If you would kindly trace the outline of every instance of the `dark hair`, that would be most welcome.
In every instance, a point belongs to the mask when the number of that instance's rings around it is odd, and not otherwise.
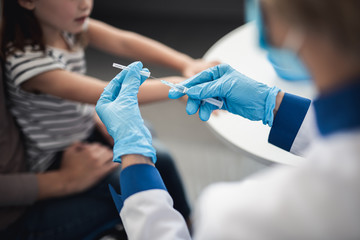
[[[360,0],[267,0],[274,5],[279,14],[291,23],[301,27],[306,31],[309,31],[322,34],[326,36],[337,46],[344,51],[360,59]]]
[[[36,47],[41,50],[45,52],[46,45],[43,34],[40,24],[32,11],[26,9],[20,6],[17,0],[2,0],[1,12],[1,34],[0,38],[1,52],[1,56],[4,60],[7,55],[11,54],[15,51],[19,50],[24,51],[25,46],[31,46]],[[86,45],[86,40],[83,34],[80,33],[75,36],[76,42],[81,45]]]
[[[13,50],[24,50],[25,45],[37,45],[41,50],[45,50],[45,46],[43,38],[43,34],[39,23],[34,15],[32,11],[27,10],[19,5],[17,0],[2,0],[2,4],[1,37],[1,54],[4,59],[10,52],[9,45],[11,42]]]

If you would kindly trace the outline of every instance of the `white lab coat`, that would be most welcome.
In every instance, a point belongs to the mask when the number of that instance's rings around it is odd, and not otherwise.
[[[360,131],[340,132],[325,138],[311,132],[313,136],[309,139],[309,131],[314,125],[312,115],[308,114],[301,127],[292,146],[291,151],[299,154],[306,148],[306,161],[299,167],[276,166],[257,174],[245,181],[229,183],[218,183],[210,186],[204,190],[195,207],[194,217],[195,221],[193,239],[200,240],[229,240],[234,239],[257,240],[303,240],[312,239],[331,240],[360,239]],[[166,191],[157,189],[138,192],[127,198],[120,214],[130,240],[154,239],[159,240],[191,239],[186,228],[185,222],[179,213],[172,208],[172,199]]]

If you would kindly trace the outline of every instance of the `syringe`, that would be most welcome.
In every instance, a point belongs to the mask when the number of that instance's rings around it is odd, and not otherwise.
[[[164,81],[166,80],[161,80],[162,83],[168,86],[169,86],[176,91],[186,94],[186,93],[188,90],[188,88],[182,85],[178,84],[174,84],[170,82]],[[223,101],[218,100],[214,98],[207,98],[200,100],[204,103],[206,102],[216,106],[220,109],[221,109],[223,105]]]
[[[185,94],[188,90],[188,88],[179,84],[175,84],[162,80],[161,81],[162,83],[169,86],[175,90],[181,92]],[[221,109],[223,105],[223,101],[218,100],[214,98],[205,98],[207,99],[202,99],[203,104],[204,103],[206,102],[216,106],[220,109]],[[112,67],[118,68],[123,70],[128,69],[128,67],[120,64],[114,63],[113,63]],[[140,75],[144,76],[149,78],[151,73],[146,71],[140,71]],[[155,77],[151,77],[151,78],[156,79]]]
[[[121,70],[129,69],[128,67],[120,64],[115,63],[114,62],[112,66],[116,68],[123,69]],[[140,75],[144,76],[149,78],[151,73],[146,71],[140,71]]]

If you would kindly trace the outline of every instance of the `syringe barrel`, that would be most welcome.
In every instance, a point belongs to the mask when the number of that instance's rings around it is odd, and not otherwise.
[[[114,62],[112,66],[116,68],[123,69],[121,70],[129,69],[129,67],[119,64],[115,63]],[[140,75],[144,76],[148,78],[150,77],[151,73],[147,71],[140,71]]]
[[[202,99],[202,101],[209,103],[216,106],[220,109],[221,109],[223,105],[223,101],[215,99],[216,98],[205,98],[207,99]]]

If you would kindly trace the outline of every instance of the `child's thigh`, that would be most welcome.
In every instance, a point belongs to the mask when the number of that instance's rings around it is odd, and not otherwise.
[[[109,228],[120,222],[120,218],[108,189],[108,184],[111,184],[118,189],[120,168],[109,174],[106,178],[90,189],[82,193],[76,194],[70,196],[40,201],[31,206],[16,224],[9,230],[9,234],[19,239],[81,239],[85,236],[106,225],[113,224]]]

